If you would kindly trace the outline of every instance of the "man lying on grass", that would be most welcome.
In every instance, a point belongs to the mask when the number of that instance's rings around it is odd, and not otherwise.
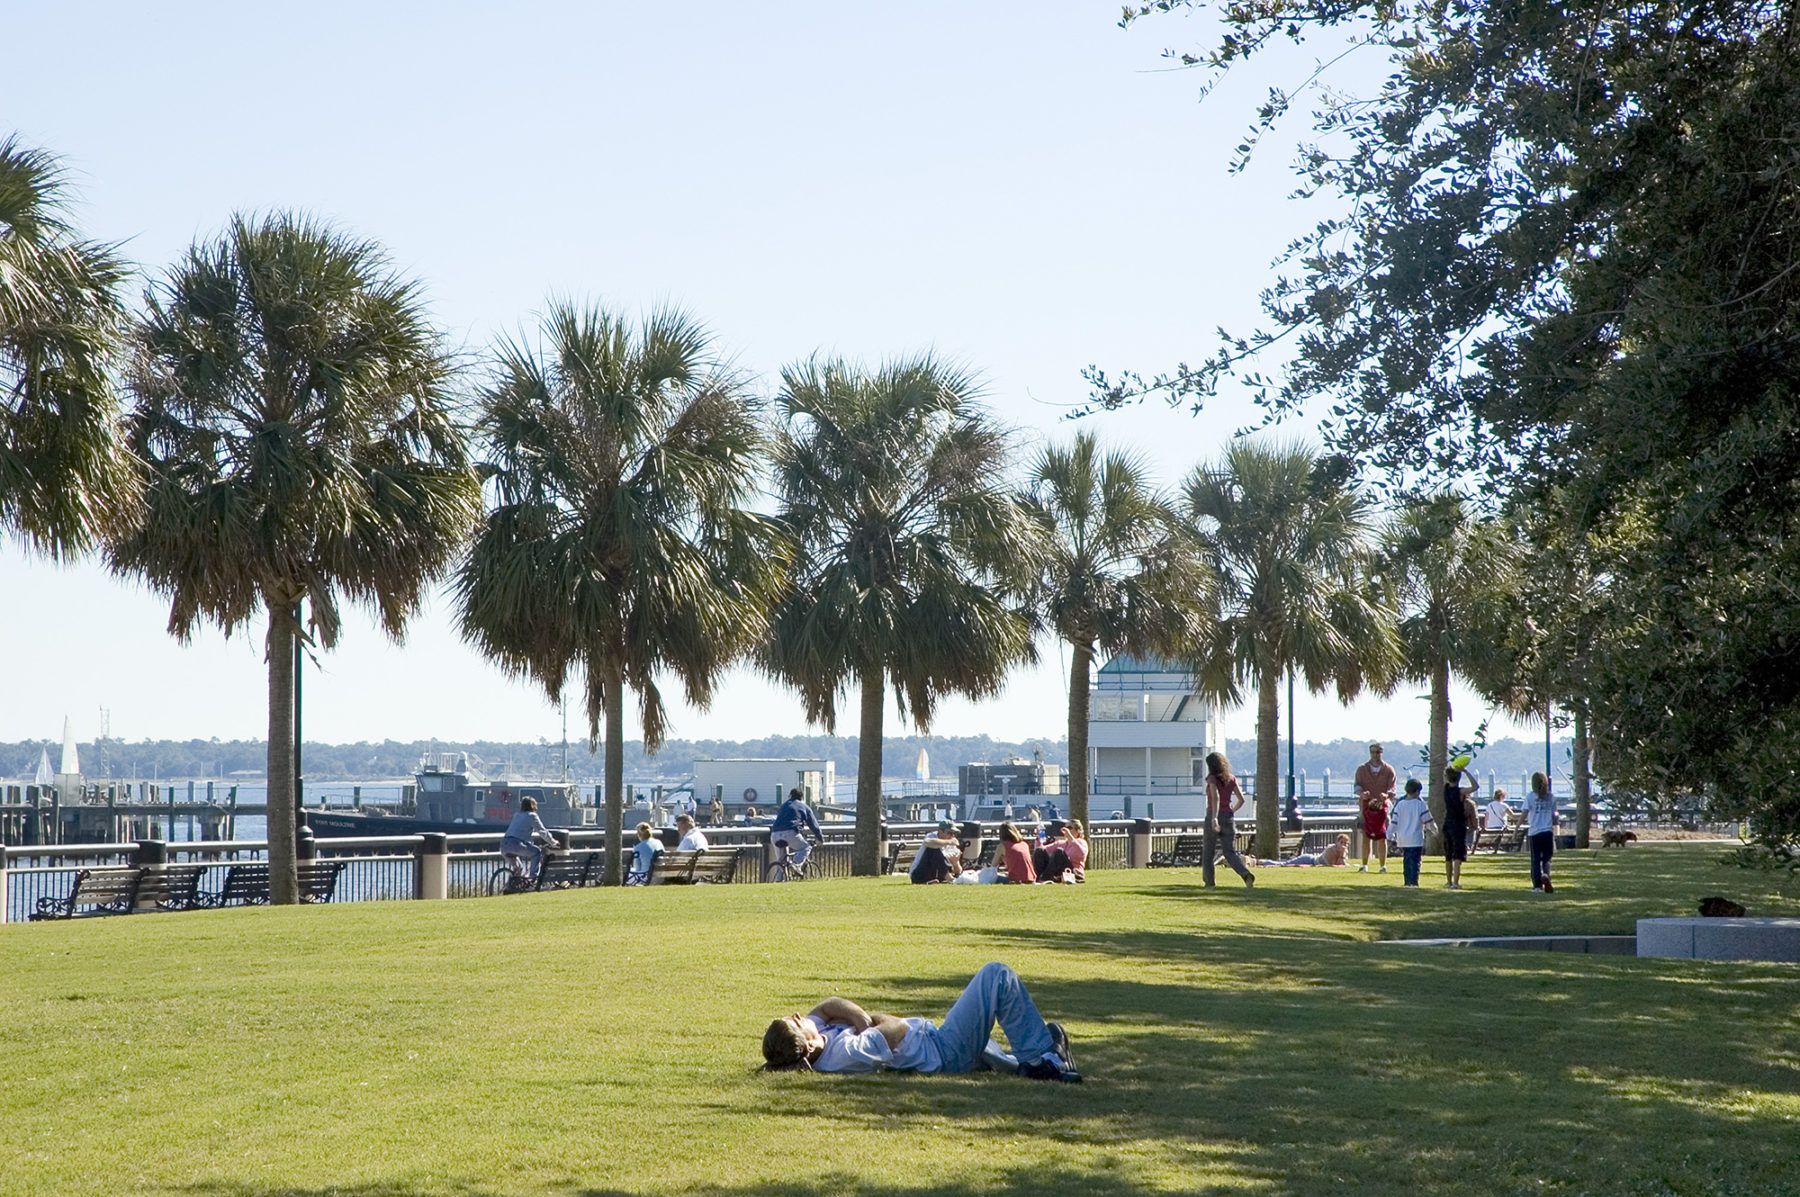
[[[847,999],[830,996],[807,1013],[778,1017],[766,1031],[762,1048],[769,1070],[805,1068],[822,1072],[913,1071],[923,1073],[967,1073],[983,1067],[1007,1067],[1029,1078],[1073,1082],[1082,1081],[1072,1062],[1067,1035],[1059,1023],[1046,1023],[1015,972],[1002,963],[988,963],[979,970],[938,1026],[926,1019],[870,1013]],[[989,1037],[997,1020],[1005,1032],[1012,1054],[1002,1053]]]

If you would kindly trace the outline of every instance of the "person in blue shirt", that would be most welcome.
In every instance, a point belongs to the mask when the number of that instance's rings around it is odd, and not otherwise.
[[[527,795],[521,799],[519,812],[514,815],[503,835],[501,850],[508,865],[518,875],[531,877],[536,875],[542,858],[542,846],[553,842],[553,838],[537,814],[537,801]]]
[[[789,790],[788,796],[779,809],[771,826],[770,841],[772,845],[784,845],[789,855],[790,863],[797,867],[803,865],[810,854],[811,843],[822,843],[823,837],[817,818],[799,788]]]
[[[651,826],[648,822],[641,822],[636,826],[637,842],[632,848],[632,863],[626,879],[627,884],[646,884],[656,856],[664,850],[664,846],[653,834]]]

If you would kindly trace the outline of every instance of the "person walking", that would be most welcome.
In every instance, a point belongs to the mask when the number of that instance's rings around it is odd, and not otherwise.
[[[1234,814],[1244,804],[1244,795],[1226,757],[1219,752],[1211,752],[1204,758],[1208,772],[1205,787],[1207,806],[1207,821],[1203,841],[1203,885],[1209,889],[1215,886],[1215,858],[1222,852],[1228,865],[1243,879],[1246,889],[1254,886],[1255,878],[1238,853],[1235,841]]]
[[[1547,894],[1554,892],[1550,876],[1550,865],[1553,854],[1557,817],[1547,775],[1542,772],[1534,772],[1530,777],[1531,793],[1525,801],[1525,817],[1530,856],[1531,876],[1534,890]]]
[[[1384,746],[1373,742],[1369,747],[1370,759],[1356,769],[1353,783],[1357,793],[1362,821],[1363,839],[1361,872],[1367,872],[1372,847],[1381,871],[1386,873],[1388,808],[1394,797],[1397,775],[1394,767],[1383,760]]]
[[[1446,768],[1443,796],[1445,814],[1443,833],[1446,868],[1446,888],[1460,890],[1460,874],[1468,853],[1468,833],[1478,819],[1475,796],[1477,783],[1473,776],[1453,765]]]
[[[1425,838],[1425,827],[1433,822],[1432,814],[1423,799],[1421,783],[1416,779],[1407,779],[1404,796],[1394,804],[1387,832],[1392,842],[1401,851],[1403,867],[1403,886],[1418,888]]]

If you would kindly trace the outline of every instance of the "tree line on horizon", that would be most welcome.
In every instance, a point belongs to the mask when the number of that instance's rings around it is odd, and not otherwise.
[[[1416,680],[1429,688],[1427,776],[1450,760],[1451,673],[1515,716],[1571,725],[1578,839],[1586,841],[1590,746],[1612,778],[1649,789],[1696,785],[1776,841],[1788,833],[1796,745],[1769,752],[1756,712],[1785,708],[1772,656],[1789,635],[1778,581],[1787,505],[1761,480],[1781,475],[1787,424],[1793,238],[1735,254],[1769,314],[1752,353],[1721,316],[1704,331],[1739,352],[1672,357],[1693,398],[1648,405],[1634,350],[1692,309],[1670,299],[1625,333],[1607,324],[1605,286],[1627,287],[1631,257],[1594,232],[1570,268],[1569,240],[1527,244],[1484,227],[1443,237],[1445,212],[1401,183],[1482,197],[1504,161],[1441,171],[1440,112],[1545,149],[1544,203],[1558,202],[1568,110],[1495,108],[1514,68],[1505,13],[1404,4],[1369,16],[1396,63],[1395,88],[1365,116],[1322,116],[1361,156],[1310,159],[1310,184],[1384,213],[1387,222],[1320,225],[1318,248],[1267,299],[1278,326],[1167,385],[1199,395],[1259,347],[1302,332],[1287,384],[1250,377],[1279,417],[1320,396],[1333,403],[1328,448],[1236,435],[1168,490],[1151,485],[1141,460],[1082,431],[1023,460],[968,369],[926,352],[871,365],[815,354],[763,385],[720,360],[705,326],[672,308],[632,319],[592,302],[551,301],[537,327],[499,340],[478,364],[459,361],[379,246],[298,214],[236,215],[126,303],[129,263],[74,231],[56,158],[7,137],[0,159],[0,527],[54,558],[92,551],[170,600],[169,632],[260,627],[268,650],[271,859],[277,899],[292,898],[294,706],[304,654],[334,647],[345,601],[363,604],[398,638],[430,585],[448,579],[466,640],[557,702],[572,686],[604,755],[609,881],[617,881],[625,702],[634,702],[650,753],[669,741],[663,684],[704,708],[729,664],[746,660],[801,695],[809,722],[834,735],[854,694],[859,874],[873,872],[887,696],[923,731],[944,696],[992,697],[1047,634],[1071,646],[1067,732],[1072,812],[1086,813],[1087,703],[1094,660],[1127,653],[1189,664],[1198,694],[1257,703],[1254,798],[1259,838],[1276,834],[1281,690],[1296,683],[1346,699]],[[1739,161],[1790,150],[1730,124],[1736,101],[1760,129],[1791,116],[1792,15],[1729,3],[1731,68],[1702,96]],[[1749,199],[1778,197],[1795,175],[1784,158],[1732,200],[1677,187],[1684,213],[1718,215],[1718,245],[1747,236]],[[1616,72],[1630,94],[1641,46],[1559,59],[1582,23],[1559,18],[1532,30],[1533,51],[1560,70]],[[1219,70],[1285,28],[1254,5],[1225,15],[1253,41],[1226,40],[1209,62]],[[1437,267],[1520,297],[1517,310],[1434,288]],[[1286,37],[1337,24],[1364,6],[1300,5]],[[1704,483],[1686,476],[1672,428],[1709,449]],[[1602,108],[1623,124],[1669,107],[1661,95]],[[1636,31],[1643,13],[1600,5],[1589,17]],[[1528,288],[1494,263],[1536,261],[1544,286]],[[1442,346],[1480,339],[1484,372]],[[1731,359],[1755,402],[1710,374]],[[1657,246],[1676,234],[1654,222],[1629,226]],[[1423,34],[1471,75],[1415,50]],[[1647,476],[1614,469],[1609,453],[1635,453]],[[1095,376],[1101,406],[1133,393]],[[1733,412],[1729,437],[1705,411]],[[1557,317],[1565,300],[1594,324]]]
[[[542,741],[367,741],[340,743],[306,742],[303,757],[309,785],[409,778],[424,753],[468,751],[492,771],[503,769],[520,776],[555,777],[562,771],[563,745]],[[93,779],[229,779],[233,773],[264,775],[267,747],[265,740],[105,740],[77,744],[84,770]],[[630,776],[684,777],[696,758],[831,759],[841,778],[854,778],[860,752],[856,736],[795,735],[732,740],[668,738],[656,754],[646,752],[641,738],[624,742],[622,770]],[[960,765],[1034,759],[1040,753],[1044,764],[1068,768],[1067,740],[1063,738],[1014,741],[937,734],[884,736],[882,775],[910,779],[920,750],[928,752],[934,778],[953,778]],[[1341,738],[1326,742],[1297,741],[1295,769],[1314,784],[1329,770],[1334,794],[1347,794],[1353,771],[1366,757],[1366,740]],[[1484,777],[1490,770],[1503,786],[1516,787],[1521,776],[1545,766],[1545,743],[1508,737],[1486,744],[1473,768]],[[0,742],[0,778],[16,784],[33,776],[42,752],[48,751],[54,769],[61,744],[44,741]],[[1428,744],[1387,740],[1388,759],[1402,775],[1421,775],[1427,767]],[[586,782],[599,778],[603,754],[574,743],[568,749],[569,776]],[[1565,736],[1550,745],[1551,766],[1564,778],[1572,767],[1572,742]],[[1254,757],[1255,740],[1226,740],[1225,752],[1233,759]]]

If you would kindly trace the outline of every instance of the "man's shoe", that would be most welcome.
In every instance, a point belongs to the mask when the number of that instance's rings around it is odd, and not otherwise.
[[[1019,1065],[1018,1074],[1030,1079],[1058,1081],[1068,1083],[1080,1083],[1082,1079],[1081,1074],[1073,1069],[1066,1067],[1054,1054],[1050,1054],[1033,1063]]]
[[[1364,873],[1368,873],[1368,866],[1365,864],[1359,866],[1358,872]]]
[[[1255,884],[1255,878],[1254,874],[1248,874],[1245,878],[1245,885],[1246,889],[1253,889]]]
[[[1071,1071],[1075,1070],[1070,1042],[1066,1030],[1060,1022],[1051,1021],[1044,1024],[1053,1044],[1052,1049],[1055,1056]]]
[[[1050,1022],[1045,1025],[1054,1048],[1035,1062],[1019,1064],[1017,1072],[1030,1079],[1051,1080],[1067,1083],[1081,1083],[1082,1076],[1074,1067],[1067,1034],[1060,1023]]]
[[[1384,864],[1380,866],[1379,872],[1384,874],[1388,872],[1387,866]]]

